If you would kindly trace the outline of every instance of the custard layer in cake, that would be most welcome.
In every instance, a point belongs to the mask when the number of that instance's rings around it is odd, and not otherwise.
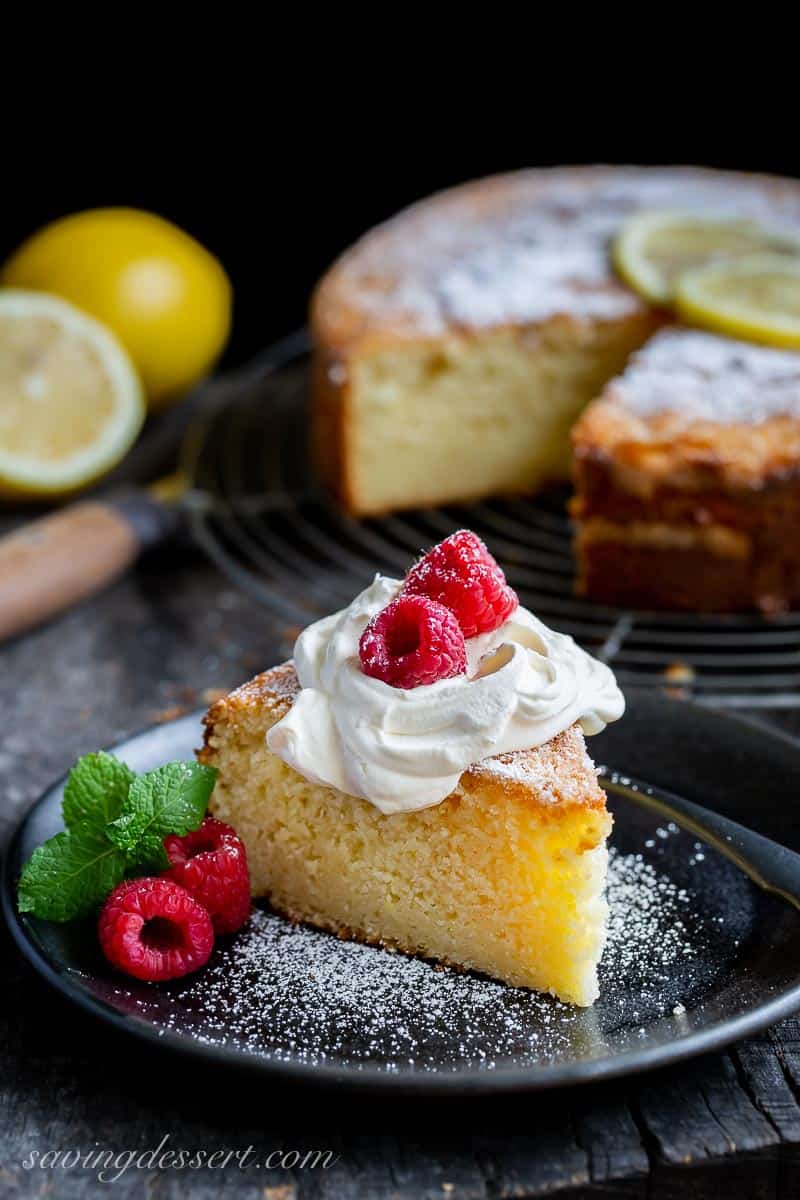
[[[582,592],[608,604],[696,611],[781,610],[800,603],[800,356],[687,329],[660,332],[580,419],[574,430],[576,494],[572,510],[579,523],[576,544]]]
[[[424,200],[366,235],[336,262],[317,288],[311,310],[314,350],[312,433],[321,474],[342,503],[353,513],[367,515],[398,508],[467,500],[486,495],[530,491],[551,480],[569,478],[569,428],[583,408],[667,319],[617,278],[609,262],[609,244],[629,216],[639,210],[673,209],[754,219],[773,229],[800,235],[800,182],[693,168],[652,169],[587,167],[526,171],[470,183]]]
[[[220,770],[210,809],[237,829],[247,848],[254,896],[266,898],[288,916],[340,934],[482,971],[511,984],[534,987],[580,1005],[590,1004],[598,995],[597,966],[604,945],[607,908],[603,895],[611,818],[577,724],[539,748],[486,760],[464,772],[455,791],[440,804],[421,811],[384,815],[368,802],[309,782],[267,749],[265,734],[289,709],[300,687],[291,662],[262,674],[213,706],[206,718],[206,742],[200,760]]]

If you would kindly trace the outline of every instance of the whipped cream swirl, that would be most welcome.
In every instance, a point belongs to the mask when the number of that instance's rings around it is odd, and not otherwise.
[[[624,713],[624,699],[609,667],[588,655],[570,637],[552,631],[521,605],[499,629],[467,640],[467,674],[411,689],[398,689],[363,673],[358,654],[359,639],[368,621],[395,597],[402,583],[378,574],[371,586],[358,595],[347,608],[308,626],[295,643],[295,662],[301,690],[288,713],[267,733],[268,748],[309,780],[366,799],[386,814],[415,811],[436,805],[452,792],[464,770],[485,757],[540,746],[578,721],[587,734],[597,733]]]

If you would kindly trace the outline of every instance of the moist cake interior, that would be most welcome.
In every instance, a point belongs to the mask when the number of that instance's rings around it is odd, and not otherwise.
[[[570,430],[580,413],[656,327],[655,319],[643,318],[623,324],[576,328],[557,323],[539,332],[500,331],[438,347],[422,346],[386,350],[368,357],[353,367],[353,399],[350,413],[352,462],[350,484],[353,494],[370,498],[359,505],[362,514],[380,512],[416,505],[434,505],[458,497],[461,501],[492,494],[516,494],[570,478]]]
[[[287,712],[299,687],[293,666],[289,663],[258,677],[212,707],[206,719],[206,744],[200,759],[220,770],[211,805],[212,812],[235,827],[247,846],[253,891],[288,916],[348,936],[482,971],[512,984],[534,987],[583,1006],[597,998],[597,965],[604,946],[607,908],[603,894],[611,820],[579,727],[575,725],[538,749],[487,760],[465,771],[454,794],[430,809],[385,815],[368,802],[307,781],[266,748],[265,732]]]

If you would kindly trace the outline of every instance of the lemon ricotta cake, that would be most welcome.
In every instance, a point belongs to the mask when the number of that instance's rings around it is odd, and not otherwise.
[[[322,475],[348,511],[361,515],[533,490],[546,482],[570,477],[570,429],[583,409],[669,317],[665,310],[633,291],[614,273],[609,244],[632,214],[673,210],[756,221],[777,232],[800,234],[800,181],[690,168],[585,167],[525,171],[466,184],[421,202],[366,235],[338,260],[319,284],[310,307],[314,341],[313,438]]]
[[[401,581],[378,577],[348,608],[307,628],[296,642],[295,660],[264,673],[215,704],[208,713],[202,761],[219,769],[211,811],[234,826],[246,844],[254,893],[290,917],[350,937],[440,960],[587,1005],[598,995],[597,967],[605,942],[607,839],[612,822],[583,738],[621,715],[625,704],[609,669],[515,603],[508,616],[507,595],[492,594],[489,619],[482,608],[477,632],[465,638],[459,625],[473,627],[450,580],[437,593],[436,571]],[[460,616],[432,596],[446,596]]]

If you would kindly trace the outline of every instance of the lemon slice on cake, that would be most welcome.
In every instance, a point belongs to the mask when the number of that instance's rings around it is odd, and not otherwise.
[[[0,291],[0,493],[44,497],[72,492],[104,474],[121,459],[138,435],[146,413],[141,384],[129,356],[115,336],[102,325],[64,300],[44,294],[5,288]]]
[[[625,225],[613,243],[612,254],[616,270],[631,287],[654,304],[669,305],[674,301],[677,280],[688,270],[718,261],[727,261],[763,253],[800,257],[800,240],[768,230],[754,221],[703,216],[686,212],[668,211],[648,211],[633,217]]]
[[[778,255],[762,255],[733,261],[714,263],[684,273],[677,282],[676,299],[677,314],[688,321],[731,336],[775,346],[800,350],[800,260]]]

